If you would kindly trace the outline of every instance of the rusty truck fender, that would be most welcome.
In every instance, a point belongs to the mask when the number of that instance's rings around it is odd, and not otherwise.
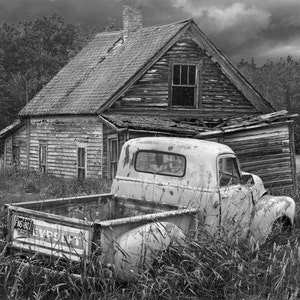
[[[253,217],[250,228],[250,238],[255,240],[256,242],[263,243],[269,235],[271,233],[273,225],[278,221],[283,220],[288,223],[292,226],[294,223],[294,219],[295,203],[293,199],[289,197],[285,196],[273,196],[266,194],[259,199],[256,204]]]

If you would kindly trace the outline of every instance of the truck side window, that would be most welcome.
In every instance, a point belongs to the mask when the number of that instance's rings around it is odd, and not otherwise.
[[[239,184],[240,182],[240,175],[237,162],[235,157],[222,157],[218,159],[219,177],[219,186],[222,187]]]

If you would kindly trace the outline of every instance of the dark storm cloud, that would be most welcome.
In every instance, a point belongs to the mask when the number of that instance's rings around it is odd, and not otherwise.
[[[217,46],[236,63],[243,57],[249,59],[253,57],[262,62],[269,58],[273,59],[290,55],[300,58],[300,9],[300,0],[287,0],[283,1],[277,0],[188,0],[0,0],[0,22],[16,22],[22,20],[34,19],[44,15],[50,15],[57,11],[67,22],[77,23],[101,30],[112,23],[118,28],[122,28],[122,8],[123,4],[132,5],[143,5],[144,25],[149,25],[167,23],[193,17],[200,27]]]
[[[263,62],[269,58],[274,60],[289,55],[300,58],[300,17],[300,0],[288,0],[284,1],[276,0],[241,0],[239,1],[227,0],[220,1],[216,0],[205,1],[199,0],[190,0],[184,3],[189,3],[188,11],[193,14],[199,25],[212,40],[229,56],[236,62],[243,57],[248,59],[254,57],[259,62]]]
[[[149,25],[165,23],[183,19],[188,17],[188,13],[184,12],[180,9],[172,6],[172,0],[154,0],[148,1],[126,0],[41,0],[0,0],[0,23],[5,22],[16,22],[31,19],[46,15],[50,15],[56,12],[62,16],[68,22],[79,23],[88,26],[97,28],[99,30],[113,22],[117,28],[122,27],[122,9],[123,5],[142,5],[144,14],[144,24]]]
[[[53,15],[55,12],[62,16],[68,22],[79,23],[83,25],[94,27],[100,30],[103,27],[107,25],[114,20],[116,20],[117,25],[121,25],[120,22],[122,10],[122,3],[118,1],[104,0],[29,0],[0,0],[0,22],[6,21],[7,22],[17,22],[17,21],[33,19],[46,15]]]

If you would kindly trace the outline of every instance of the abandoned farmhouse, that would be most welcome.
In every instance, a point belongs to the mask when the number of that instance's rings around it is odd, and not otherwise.
[[[176,136],[211,140],[227,144],[237,153],[243,170],[255,173],[261,177],[268,188],[275,189],[279,186],[294,189],[296,182],[293,117],[285,111],[276,112],[273,108],[247,81],[205,35],[192,19],[160,26],[143,27],[141,9],[125,6],[123,13],[123,31],[100,33],[75,57],[20,111],[18,120],[0,132],[0,138],[5,139],[4,163],[9,166],[15,164],[65,178],[114,178],[120,149],[126,140],[143,136]]]

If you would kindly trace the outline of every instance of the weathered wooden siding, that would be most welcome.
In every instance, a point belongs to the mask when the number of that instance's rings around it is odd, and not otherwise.
[[[12,148],[15,146],[19,147],[19,167],[27,167],[27,147],[26,140],[27,142],[26,135],[26,127],[22,127],[17,130],[17,131],[13,133],[6,139],[5,144],[5,165],[9,166],[13,164],[13,157]]]
[[[281,125],[265,127],[261,129],[251,130],[245,130],[240,132],[229,134],[225,134],[223,142],[231,147],[237,154],[241,163],[241,166],[244,171],[253,173],[261,177],[266,187],[275,190],[284,188],[291,189],[296,186],[296,177],[294,165],[294,149],[293,142],[290,136],[289,129],[289,124],[281,124]]]
[[[189,114],[192,111],[196,111],[201,114],[209,114],[212,116],[216,116],[252,114],[259,114],[253,106],[231,82],[222,72],[219,66],[206,54],[199,47],[192,39],[192,35],[189,33],[179,41],[162,57],[126,92],[124,96],[113,105],[112,110],[125,109],[135,110],[142,109],[158,109],[167,110],[168,106],[169,82],[170,67],[172,63],[183,63],[184,62],[189,63],[202,64],[202,70],[200,73],[202,103],[199,110],[193,109],[182,110]]]
[[[99,177],[102,173],[102,148],[103,126],[98,117],[84,117],[78,116],[76,117],[62,117],[32,118],[30,122],[30,168],[39,169],[39,143],[45,143],[47,146],[47,173],[66,178],[76,178],[77,174],[77,147],[86,147],[86,162],[87,166],[86,173],[86,177]]]

